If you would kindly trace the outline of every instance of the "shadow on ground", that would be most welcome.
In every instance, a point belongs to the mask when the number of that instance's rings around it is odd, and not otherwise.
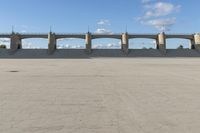
[[[0,49],[0,58],[11,58],[11,59],[15,58],[19,59],[20,58],[34,58],[45,58],[43,59],[52,58],[75,58],[80,59],[98,57],[121,57],[125,58],[134,57],[200,57],[200,52],[196,51],[198,50],[180,49],[171,49],[166,51],[166,53],[163,53],[158,50],[154,49],[145,49],[129,50],[129,52],[128,54],[124,54],[120,49],[98,49],[92,50],[92,52],[91,53],[87,53],[84,49],[67,49],[57,50],[53,53],[55,54],[48,55],[48,53],[46,49],[23,49],[19,50],[14,53],[9,53],[11,52],[7,49]]]

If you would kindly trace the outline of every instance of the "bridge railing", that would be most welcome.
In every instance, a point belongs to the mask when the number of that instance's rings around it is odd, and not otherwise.
[[[48,35],[48,33],[19,33],[17,34],[24,35]]]
[[[159,35],[155,33],[155,34],[150,33],[152,34],[148,33],[128,33],[128,35]]]
[[[85,35],[87,33],[54,33],[57,35]]]
[[[11,35],[13,33],[0,33],[0,35]]]
[[[48,32],[34,33],[25,33],[15,32],[15,34],[26,35],[48,35]],[[93,35],[121,35],[125,32],[119,33],[101,33],[89,32]],[[200,33],[164,33],[167,35],[189,35],[200,34]],[[83,33],[54,33],[57,35],[85,35],[87,32]],[[130,33],[128,32],[129,35],[157,35],[160,33]],[[13,33],[11,32],[7,32],[3,33],[0,33],[0,35],[10,35]]]
[[[194,35],[194,33],[189,34],[191,33],[164,33],[167,35],[176,35],[174,36],[179,35]]]

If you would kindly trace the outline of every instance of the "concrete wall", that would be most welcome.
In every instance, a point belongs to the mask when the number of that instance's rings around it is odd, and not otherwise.
[[[171,50],[167,50],[166,54],[163,54],[160,50],[152,49],[149,50],[145,49],[129,50],[129,52],[128,54],[124,54],[120,49],[95,49],[89,54],[86,53],[84,49],[60,49],[53,52],[55,53],[51,54],[48,54],[47,51],[49,50],[45,49],[34,49],[36,50],[28,49],[20,49],[16,52],[12,54],[10,54],[9,50],[5,49],[0,49],[0,58],[84,58],[103,57],[200,57],[200,52],[193,50],[186,49],[180,50],[175,49]]]

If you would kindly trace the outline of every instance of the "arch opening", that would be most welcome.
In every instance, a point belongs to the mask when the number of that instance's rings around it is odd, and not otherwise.
[[[25,38],[27,39],[22,39],[22,49],[48,49],[48,39],[38,38]]]
[[[57,49],[85,49],[85,39],[75,38],[60,38],[62,39],[57,39]]]
[[[92,49],[121,49],[121,39],[109,38],[95,38],[97,39],[93,39],[92,42]]]
[[[129,39],[129,49],[156,49],[156,40],[155,39],[143,38],[131,38],[133,39]]]
[[[166,41],[166,49],[189,49],[192,43],[191,40],[187,39],[173,38],[167,38]]]
[[[10,49],[10,45],[11,39],[9,38],[0,38],[0,48],[3,49]]]

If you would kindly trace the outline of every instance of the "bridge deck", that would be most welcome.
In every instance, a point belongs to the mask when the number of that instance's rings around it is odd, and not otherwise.
[[[105,38],[111,38],[120,39],[122,38],[122,34],[91,34],[92,38],[92,39]],[[157,39],[158,35],[159,34],[128,34],[129,38],[129,39],[140,38],[144,38]],[[67,38],[76,38],[85,39],[85,34],[55,34],[56,38],[56,39]],[[166,38],[175,38],[188,39],[192,39],[194,38],[194,34],[166,34]],[[48,38],[48,34],[16,34],[19,35],[21,39],[34,38],[46,38],[46,39]],[[0,34],[0,38],[11,38],[12,34]]]
[[[85,34],[57,34],[56,37],[56,39],[69,38],[74,38],[85,39]]]
[[[21,35],[19,36],[23,39],[32,38],[41,38],[48,39],[48,35],[46,34],[23,34],[25,35]]]
[[[194,37],[194,35],[189,35],[181,34],[169,35],[171,34],[166,34],[166,38],[175,38],[188,39],[193,39]]]
[[[145,34],[147,35],[143,34],[129,34],[128,37],[129,35],[129,39],[136,38],[144,38],[157,39],[157,34]]]
[[[0,38],[10,38],[12,36],[9,34],[0,34]]]
[[[122,35],[120,34],[92,34],[92,39],[104,38],[108,38],[121,39]]]

